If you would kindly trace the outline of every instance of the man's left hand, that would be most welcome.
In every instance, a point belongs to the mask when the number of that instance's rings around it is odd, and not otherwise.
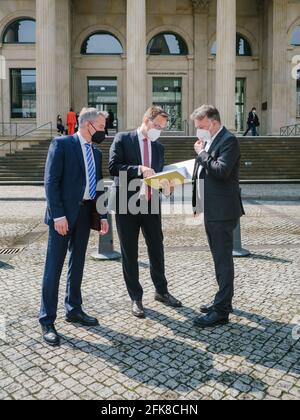
[[[166,179],[160,181],[160,185],[163,191],[163,194],[167,197],[174,193],[175,187],[175,186],[173,181],[169,181]]]
[[[105,236],[109,231],[109,226],[110,228],[108,221],[106,219],[102,219],[104,220],[101,220],[101,231],[99,232],[100,236]]]
[[[203,140],[199,140],[195,143],[194,147],[195,151],[196,152],[198,156],[199,154],[200,153],[205,150],[206,144],[207,143]]]

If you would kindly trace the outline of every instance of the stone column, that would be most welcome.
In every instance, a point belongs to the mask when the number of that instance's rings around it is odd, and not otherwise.
[[[7,76],[6,67],[6,62],[5,58],[2,54],[2,49],[0,46],[0,122],[4,122],[3,108],[5,103],[3,97],[3,83]],[[3,132],[2,129],[4,128],[0,126],[0,136]]]
[[[288,43],[287,38],[287,0],[274,0],[270,2],[268,14],[269,20],[269,40],[268,44],[269,56],[269,60],[268,67],[269,71],[268,80],[269,89],[268,100],[268,134],[273,135],[279,135],[281,127],[288,125],[287,107],[287,95],[288,77],[291,77],[287,70],[287,47]]]
[[[70,7],[69,0],[36,0],[37,41],[36,46],[37,91],[37,125],[40,126],[51,121],[56,132],[56,119],[59,112],[64,117],[70,105]]]
[[[146,110],[146,0],[127,0],[127,125],[127,129],[132,129],[137,127],[141,124],[142,118]]]
[[[235,131],[235,95],[236,73],[236,0],[217,0],[217,45],[216,68],[216,105],[220,112],[223,124],[230,130]]]
[[[208,13],[210,0],[193,0],[194,18],[194,109],[200,106],[208,101]]]
[[[70,0],[58,0],[56,6],[56,60],[57,68],[56,66],[57,87],[56,85],[57,93],[57,105],[56,114],[61,114],[64,122],[65,121],[67,112],[69,111],[71,104],[71,29],[70,31],[71,25]]]
[[[55,6],[56,0],[36,0],[36,17],[37,27],[36,40],[36,61],[37,83],[37,125],[40,126],[50,121],[55,122],[57,114],[56,103],[57,96],[56,83],[57,78],[56,67],[56,31]]]

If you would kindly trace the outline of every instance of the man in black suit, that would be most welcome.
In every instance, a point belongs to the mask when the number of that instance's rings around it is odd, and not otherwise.
[[[165,271],[163,240],[159,192],[145,185],[142,178],[148,178],[163,170],[164,164],[164,146],[157,141],[168,122],[168,115],[161,107],[153,106],[145,114],[142,125],[137,130],[127,133],[118,133],[111,147],[109,167],[111,175],[115,177],[112,196],[115,197],[116,223],[121,246],[123,269],[124,276],[129,295],[132,301],[132,314],[139,318],[144,318],[145,314],[142,301],[143,295],[143,290],[139,280],[138,255],[138,244],[140,229],[145,238],[149,256],[151,276],[156,290],[154,299],[172,307],[180,307],[181,303],[168,292],[168,286]]]
[[[254,107],[249,114],[247,122],[247,129],[245,133],[244,132],[244,136],[247,136],[248,133],[251,129],[252,135],[253,136],[258,136],[257,128],[260,126],[259,118],[258,117],[256,108]]]
[[[206,313],[204,317],[199,317],[194,320],[194,325],[200,327],[207,327],[227,323],[229,319],[229,315],[232,311],[232,301],[234,293],[233,233],[239,219],[244,213],[240,194],[239,179],[240,157],[240,147],[237,138],[225,128],[221,124],[220,114],[214,106],[204,105],[192,113],[191,117],[195,124],[198,140],[195,145],[197,156],[193,178],[193,203],[194,211],[196,215],[201,203],[204,210],[205,227],[214,262],[219,289],[212,306],[202,306],[201,312]]]

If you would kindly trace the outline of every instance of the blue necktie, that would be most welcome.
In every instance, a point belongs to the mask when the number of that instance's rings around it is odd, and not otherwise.
[[[93,153],[91,145],[87,143],[85,143],[86,150],[87,164],[88,169],[89,185],[89,191],[91,199],[95,199],[96,197],[96,175],[93,157]]]

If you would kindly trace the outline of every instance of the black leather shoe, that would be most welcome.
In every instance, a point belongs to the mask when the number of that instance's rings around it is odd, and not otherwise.
[[[145,314],[143,305],[142,301],[133,301],[132,304],[132,313],[135,317],[140,318],[145,318]]]
[[[194,326],[201,328],[206,328],[213,327],[215,326],[228,324],[229,320],[228,316],[221,315],[214,311],[213,311],[204,316],[195,318],[193,322]]]
[[[42,325],[42,329],[43,339],[47,344],[53,347],[56,347],[60,345],[60,338],[54,326],[54,324],[47,326]]]
[[[168,306],[176,308],[181,307],[182,307],[182,303],[174,297],[169,293],[163,294],[165,295],[160,295],[160,294],[156,292],[155,296],[155,300],[164,304]]]
[[[214,305],[212,304],[208,305],[204,305],[200,307],[200,312],[206,314],[207,314],[213,311],[214,309]]]
[[[78,313],[74,315],[66,315],[66,321],[70,323],[79,324],[81,325],[91,327],[100,325],[97,319],[86,314],[82,311]]]
[[[200,307],[200,312],[205,313],[203,314],[207,314],[213,311],[214,311],[214,304],[209,304],[211,305],[204,305]],[[231,308],[230,313],[233,313],[234,311],[232,307]]]

